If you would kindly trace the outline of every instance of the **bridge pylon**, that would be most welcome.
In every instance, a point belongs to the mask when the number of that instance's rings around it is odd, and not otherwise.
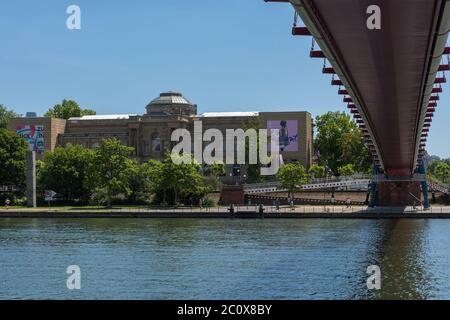
[[[428,184],[426,176],[426,169],[425,164],[423,159],[420,159],[419,161],[418,172],[419,174],[423,174],[425,177],[425,179],[421,182],[421,186],[423,197],[423,205],[425,209],[428,209],[430,206],[428,195]]]
[[[407,175],[405,170],[398,170],[385,173],[381,173],[380,167],[374,164],[372,178],[370,186],[370,200],[369,207],[384,206],[416,206],[423,205],[424,208],[429,208],[428,191],[428,184],[426,178],[426,171],[423,162],[421,162],[417,171],[413,174]],[[421,199],[423,194],[423,200]]]

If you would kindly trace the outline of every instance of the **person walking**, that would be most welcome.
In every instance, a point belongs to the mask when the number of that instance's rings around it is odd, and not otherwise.
[[[8,210],[11,204],[11,202],[9,198],[6,198],[5,203],[6,210],[7,208]]]

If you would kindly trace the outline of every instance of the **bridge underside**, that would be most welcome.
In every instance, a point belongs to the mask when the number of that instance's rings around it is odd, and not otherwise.
[[[435,43],[435,35],[440,23],[443,6],[442,0],[380,0],[375,2],[380,6],[382,19],[381,30],[370,30],[366,27],[367,15],[366,10],[374,2],[369,0],[305,0],[300,2],[313,25],[318,30],[333,56],[330,60],[336,61],[352,89],[355,96],[354,100],[358,101],[377,144],[384,168],[388,173],[397,176],[407,176],[414,170],[417,145],[416,140],[425,88],[429,72],[430,60]]]
[[[423,135],[424,127],[430,126],[431,118],[426,119],[431,95],[435,84],[438,69],[447,38],[450,21],[450,0],[444,0],[349,0],[290,0],[311,34],[319,45],[324,55],[331,64],[338,78],[346,89],[357,114],[361,115],[361,128],[370,135],[375,162],[379,164],[382,173],[390,177],[409,177],[417,170],[421,150],[424,146]],[[396,196],[390,198],[389,204],[410,204],[420,189],[420,184],[416,182],[398,189],[398,183],[384,183],[381,194],[390,189],[396,190]],[[370,30],[367,26],[367,8],[375,4],[381,8],[381,30]]]

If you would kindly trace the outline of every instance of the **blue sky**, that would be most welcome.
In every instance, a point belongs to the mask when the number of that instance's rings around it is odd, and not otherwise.
[[[229,0],[225,1],[205,0],[108,0],[44,0],[40,1],[24,0],[7,1],[0,1],[0,103],[22,114],[28,111],[42,113],[65,98],[77,100],[83,108],[93,108],[100,114],[131,113],[144,114],[146,104],[161,92],[170,90],[179,91],[199,106],[199,112],[303,110],[310,111],[314,116],[330,110],[346,110],[344,103],[330,84],[330,77],[321,74],[322,61],[309,59],[310,39],[290,36],[290,30],[293,20],[293,9],[287,4],[269,4],[261,0]],[[428,144],[429,153],[450,158],[450,143],[448,125],[450,118],[450,88],[447,83],[434,119]],[[66,8],[72,4],[80,5],[82,13],[82,29],[69,31],[66,27]]]

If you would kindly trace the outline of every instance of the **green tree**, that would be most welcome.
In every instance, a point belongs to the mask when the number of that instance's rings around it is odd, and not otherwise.
[[[205,186],[208,188],[208,191],[213,191],[218,190],[221,188],[222,184],[220,180],[220,177],[225,175],[226,174],[225,165],[221,162],[213,162],[209,167],[204,174],[205,174],[204,179]]]
[[[338,168],[338,174],[341,176],[350,176],[354,174],[355,173],[355,169],[353,164],[349,164],[342,166]]]
[[[250,129],[256,130],[257,134],[257,144],[256,142],[257,150],[257,164],[250,164],[250,155],[249,157],[250,146],[248,141],[246,141],[245,146],[246,157],[245,161],[247,170],[248,183],[258,183],[266,181],[266,177],[261,175],[261,160],[259,154],[259,129],[263,128],[263,119],[259,116],[251,117],[244,121],[243,126],[243,130],[246,131]]]
[[[67,201],[81,199],[87,200],[91,193],[89,179],[90,179],[89,170],[93,160],[93,151],[85,148],[79,145],[69,145],[65,148],[59,147],[52,152],[47,152],[44,157],[39,168],[38,181],[45,190],[54,190],[62,199]]]
[[[316,165],[312,165],[309,169],[308,173],[314,178],[318,179],[319,178],[324,178],[326,175],[326,169],[324,166]]]
[[[87,115],[94,115],[97,113],[93,110],[89,109],[82,109],[78,104],[78,103],[72,100],[66,100],[64,99],[61,104],[58,104],[48,110],[45,114],[46,117],[51,117],[63,119],[68,119],[72,117],[81,117]]]
[[[27,143],[16,134],[6,129],[0,129],[0,185],[13,185],[23,189],[25,185],[26,173],[26,163]]]
[[[0,129],[8,129],[9,123],[11,118],[17,117],[18,115],[14,112],[12,110],[8,110],[5,106],[0,104]]]
[[[162,171],[162,162],[155,160],[151,160],[140,165],[135,161],[131,162],[129,179],[129,183],[130,191],[128,196],[129,202],[135,202],[141,200],[145,201],[150,199],[150,195],[157,192],[160,184]]]
[[[290,163],[282,166],[279,170],[276,177],[278,181],[280,189],[288,189],[288,197],[292,198],[294,192],[298,190],[300,185],[306,184],[308,181],[308,176],[306,172],[304,167],[299,163]]]
[[[436,177],[436,167],[442,162],[439,160],[432,160],[432,161],[428,163],[427,168],[427,173],[431,175],[432,176]]]
[[[111,200],[114,195],[121,193],[129,193],[130,179],[129,179],[133,166],[133,161],[128,158],[134,149],[121,144],[119,140],[115,138],[102,140],[96,149],[95,149],[93,157],[93,163],[91,167],[91,178],[96,188],[106,190],[107,206],[111,208]]]
[[[92,109],[82,109],[81,116],[96,115],[96,111]]]
[[[316,123],[317,133],[315,141],[315,145],[319,153],[319,164],[327,166],[331,169],[334,174],[338,174],[338,168],[347,164],[353,164],[356,170],[362,172],[367,172],[371,165],[371,159],[369,150],[362,140],[361,134],[356,122],[351,120],[350,116],[343,112],[329,112],[316,118]]]
[[[143,170],[145,173],[146,178],[147,176],[147,186],[149,190],[150,193],[157,193],[159,190],[162,183],[162,181],[163,163],[159,161],[155,160],[149,160],[149,161],[143,164]]]
[[[204,196],[208,190],[207,186],[204,183],[203,177],[200,173],[201,166],[189,155],[185,155],[180,158],[187,158],[185,159],[179,159],[175,162],[169,154],[163,162],[160,184],[158,189],[163,193],[163,202],[167,202],[167,195],[173,195],[174,203],[177,205],[180,199],[185,201],[198,199]]]
[[[446,183],[449,181],[450,175],[450,166],[445,162],[441,162],[436,166],[435,171],[435,175],[438,179],[444,183]]]
[[[215,162],[210,165],[210,174],[216,176],[216,177],[223,176],[225,175],[226,171],[225,172],[225,167],[224,163],[220,162]]]

